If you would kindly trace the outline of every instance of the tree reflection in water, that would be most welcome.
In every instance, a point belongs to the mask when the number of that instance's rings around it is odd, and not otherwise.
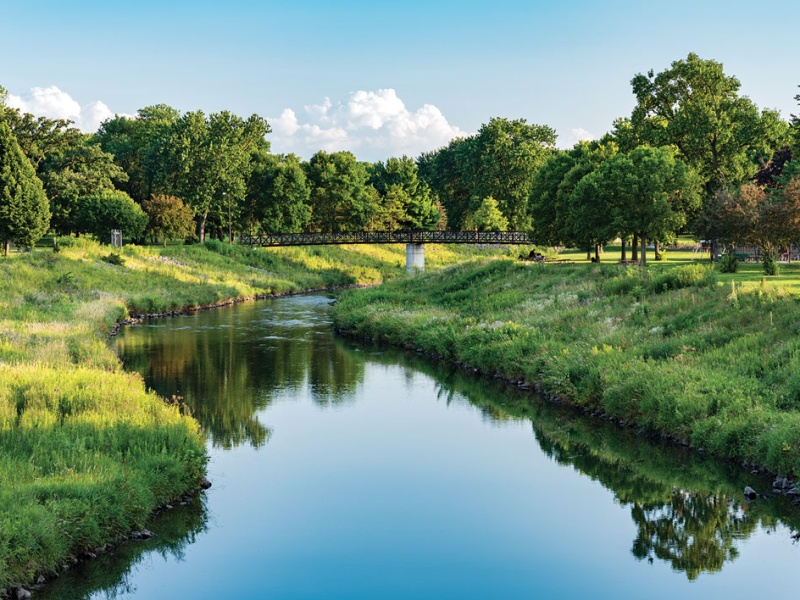
[[[800,531],[800,517],[785,498],[779,497],[747,504],[741,494],[745,486],[754,484],[757,478],[727,462],[716,461],[681,448],[654,442],[632,432],[594,418],[588,418],[571,409],[554,405],[529,394],[480,380],[450,366],[433,364],[405,354],[405,362],[437,379],[439,399],[448,403],[462,401],[476,406],[489,418],[499,421],[514,419],[530,421],[537,441],[544,453],[560,464],[571,467],[612,491],[620,505],[630,506],[631,517],[638,530],[630,551],[638,560],[665,561],[692,581],[703,573],[717,572],[739,556],[737,545],[760,528],[774,531],[780,524],[795,532]],[[760,478],[760,487],[764,489],[770,481]]]
[[[214,446],[229,449],[246,443],[258,449],[268,441],[271,431],[258,420],[257,412],[267,407],[280,394],[298,392],[307,385],[315,402],[321,405],[339,404],[353,399],[356,387],[364,378],[364,357],[345,349],[341,341],[336,339],[327,318],[328,299],[320,296],[297,298],[289,308],[285,302],[250,303],[202,313],[202,321],[190,316],[160,322],[154,327],[145,326],[129,328],[118,338],[117,347],[127,370],[141,372],[147,384],[164,397],[179,396],[208,433]]]

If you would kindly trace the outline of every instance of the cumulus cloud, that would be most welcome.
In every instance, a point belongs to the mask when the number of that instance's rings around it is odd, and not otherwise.
[[[68,94],[56,86],[48,87],[33,87],[27,94],[20,96],[9,94],[7,101],[8,105],[25,113],[30,113],[36,116],[42,116],[54,119],[67,119],[73,121],[76,127],[85,132],[96,132],[101,122],[115,115],[104,102],[97,101],[86,104],[82,106]]]
[[[307,159],[320,149],[331,152],[345,150],[353,152],[360,160],[377,160],[404,154],[412,156],[444,146],[453,138],[469,135],[456,126],[449,124],[439,109],[434,105],[426,104],[412,112],[397,95],[395,89],[380,89],[376,91],[358,91],[351,93],[348,101],[335,103],[326,97],[321,104],[305,106],[299,116],[292,108],[286,108],[278,118],[268,118],[273,131],[270,137],[273,151],[279,153],[293,152]]]
[[[585,129],[581,128],[571,128],[564,139],[565,148],[570,148],[580,141],[590,141],[596,139],[596,136]]]

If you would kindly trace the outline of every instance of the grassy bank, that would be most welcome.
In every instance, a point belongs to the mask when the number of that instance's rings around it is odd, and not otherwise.
[[[0,588],[27,585],[39,574],[55,574],[74,558],[141,527],[155,508],[197,486],[205,471],[205,435],[183,407],[147,391],[139,375],[124,373],[105,339],[115,323],[136,314],[160,313],[264,295],[300,292],[304,290],[377,283],[404,273],[404,246],[374,246],[253,250],[214,242],[201,246],[159,248],[127,246],[113,254],[109,248],[90,241],[68,238],[60,240],[58,253],[46,248],[0,260],[0,482]],[[457,262],[485,250],[429,247],[426,258],[429,268]]]
[[[614,265],[530,265],[504,259],[462,265],[373,289],[344,294],[334,310],[337,327],[352,334],[425,351],[513,381],[523,381],[588,410],[602,412],[641,429],[674,438],[718,455],[765,467],[779,474],[800,473],[800,326],[797,298],[786,292],[796,273],[746,286],[731,278],[725,279],[701,264],[657,264],[643,274],[639,268]]]

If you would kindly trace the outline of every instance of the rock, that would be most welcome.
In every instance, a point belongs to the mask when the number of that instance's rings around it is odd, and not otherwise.
[[[46,578],[42,575],[40,575],[37,580],[37,584],[43,584],[46,582]]]
[[[788,489],[791,485],[789,479],[785,477],[778,476],[774,481],[772,485],[774,489],[782,490],[783,489]]]
[[[748,486],[747,485],[744,489],[744,496],[749,499],[752,500],[756,498],[757,497],[757,493],[752,487]]]
[[[204,490],[205,490],[209,489],[212,485],[212,484],[209,480],[204,478],[200,483],[200,488]]]
[[[152,538],[155,534],[150,531],[146,529],[139,531],[135,531],[131,532],[130,536],[132,539],[143,540]]]
[[[17,600],[26,600],[31,598],[31,592],[28,590],[24,588],[18,588],[16,592],[16,596]]]

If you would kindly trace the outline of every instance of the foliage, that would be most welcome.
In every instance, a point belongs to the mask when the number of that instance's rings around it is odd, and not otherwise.
[[[500,210],[509,221],[509,227],[513,229],[530,229],[528,204],[535,175],[539,169],[554,151],[555,131],[548,126],[529,124],[523,119],[511,120],[493,117],[488,124],[482,125],[478,133],[466,139],[453,140],[448,146],[433,153],[423,154],[418,161],[421,176],[444,205],[453,228],[464,228],[485,197],[491,196],[497,200]]]
[[[162,237],[166,248],[167,239],[184,238],[190,237],[194,230],[194,220],[191,210],[178,198],[161,195],[156,195],[144,202],[142,206],[148,217],[147,231],[151,238],[155,240]]]
[[[134,119],[118,115],[102,123],[95,137],[104,151],[113,155],[115,163],[128,175],[127,180],[120,180],[116,182],[118,188],[127,193],[139,204],[150,198],[156,190],[157,179],[164,176],[158,163],[165,151],[163,144],[169,139],[170,129],[180,116],[180,112],[164,103],[139,109]]]
[[[656,74],[652,70],[646,74],[636,74],[631,83],[637,102],[631,117],[631,124],[640,140],[655,146],[675,145],[684,159],[699,173],[704,185],[705,197],[709,197],[724,184],[737,185],[752,177],[759,166],[758,159],[766,160],[776,150],[784,145],[789,130],[776,111],[768,110],[760,111],[747,97],[739,96],[740,83],[737,78],[724,74],[722,64],[690,53],[686,59],[674,61],[668,69]]]
[[[428,185],[418,179],[418,168],[415,162],[407,156],[399,158],[390,158],[384,163],[380,161],[371,167],[370,182],[381,197],[380,207],[373,219],[377,229],[384,230],[433,229],[437,227],[441,216]]]
[[[263,118],[253,115],[246,120],[225,111],[207,116],[201,111],[186,113],[171,124],[166,144],[159,147],[156,159],[158,170],[155,187],[158,191],[181,198],[191,208],[198,219],[198,235],[201,242],[205,239],[206,225],[210,215],[220,225],[224,223],[230,227],[238,216],[241,202],[245,199],[247,182],[252,168],[250,160],[251,151],[265,142],[264,137],[271,129]]]
[[[257,149],[252,156],[253,171],[248,181],[246,204],[247,208],[246,219],[250,225],[257,224],[264,231],[270,233],[291,233],[305,231],[311,219],[312,209],[310,202],[311,191],[300,160],[296,155],[276,156]]]
[[[366,165],[358,162],[351,152],[337,152],[331,153],[320,151],[315,153],[305,167],[310,188],[313,211],[311,225],[314,230],[325,232],[336,232],[365,229],[378,210],[378,195],[376,190],[366,184],[369,176]]]
[[[4,121],[0,120],[0,243],[4,244],[6,257],[11,242],[26,247],[31,247],[44,235],[49,227],[50,213],[43,187],[27,157],[23,154],[11,129]]]
[[[472,221],[476,229],[480,231],[506,231],[509,226],[509,221],[503,214],[498,207],[498,203],[492,196],[483,199],[483,200],[473,216]]]
[[[720,272],[723,273],[736,273],[738,269],[739,263],[735,253],[731,252],[723,253],[718,263]]]
[[[138,239],[142,237],[148,224],[147,214],[124,192],[113,190],[82,198],[76,211],[73,223],[73,230],[77,233],[88,233],[93,235],[99,240],[108,240],[112,229],[122,230],[123,236]]]

